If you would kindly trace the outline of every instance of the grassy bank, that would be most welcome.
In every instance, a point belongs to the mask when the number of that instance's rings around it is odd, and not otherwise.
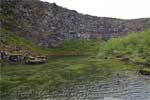
[[[124,37],[111,39],[104,43],[102,45],[99,52],[99,56],[103,58],[107,57],[107,58],[111,57],[109,58],[127,58],[133,62],[141,64],[144,63],[142,64],[146,63],[144,64],[150,64],[150,31],[144,31],[146,32],[136,33],[132,33],[127,36]]]
[[[20,37],[4,29],[0,29],[0,34],[1,32],[0,39],[1,39],[0,44],[0,49],[1,51],[5,51],[13,53],[19,52],[32,54],[33,55],[39,55],[56,56],[71,56],[88,55],[93,55],[97,53],[99,49],[100,43],[100,41],[98,40],[67,40],[62,43],[59,47],[53,48],[48,48],[39,46],[26,39],[22,37]]]
[[[0,34],[1,32],[0,36],[0,40],[1,38],[0,43],[0,50],[3,51],[9,52],[12,53],[19,53],[17,52],[25,53],[29,53],[37,55],[42,54],[42,55],[47,54],[48,51],[43,48],[39,46],[38,46],[30,41],[24,38],[18,36],[11,32],[4,29],[0,29]]]

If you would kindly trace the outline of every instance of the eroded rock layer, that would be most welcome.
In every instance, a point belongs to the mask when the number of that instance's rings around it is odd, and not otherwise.
[[[71,10],[58,6],[54,3],[53,4],[45,2],[43,2],[39,0],[0,0],[1,1],[1,5],[0,10],[1,14],[0,18],[2,27],[15,33],[26,38],[39,45],[47,47],[53,47],[57,46],[65,40],[74,39],[94,39],[98,38],[99,39],[106,40],[112,37],[116,37],[120,36],[125,35],[131,32],[135,32],[142,31],[146,29],[150,29],[150,18],[137,19],[133,20],[126,20],[113,18],[101,17],[97,17],[88,15],[84,15],[77,12],[73,10]]]

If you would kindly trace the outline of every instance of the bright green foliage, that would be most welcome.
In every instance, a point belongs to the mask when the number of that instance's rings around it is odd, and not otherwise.
[[[103,44],[100,49],[100,51],[99,55],[102,57],[110,56],[113,57],[127,57],[134,61],[141,62],[145,62],[149,63],[150,61],[150,31],[146,31],[144,32],[139,33],[135,33],[129,34],[130,35],[124,37],[116,38],[111,39],[104,43]]]

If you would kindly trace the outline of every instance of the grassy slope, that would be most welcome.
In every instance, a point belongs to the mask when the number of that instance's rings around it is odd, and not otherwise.
[[[16,35],[10,32],[3,29],[0,29],[0,34],[1,32],[0,39],[1,39],[0,44],[1,44],[0,46],[0,50],[2,50],[10,52],[16,52],[20,51],[24,53],[29,53],[37,55],[41,54],[42,55],[47,55],[51,56],[52,55],[56,56],[73,55],[91,55],[95,53],[96,52],[98,52],[99,48],[100,42],[96,40],[94,41],[75,40],[69,41],[65,41],[60,47],[54,48],[46,48],[38,46],[35,44],[34,44],[30,41]]]
[[[22,53],[26,53],[39,54],[45,54],[48,52],[45,50],[42,49],[44,48],[37,46],[31,42],[27,40],[12,33],[3,29],[0,29],[0,34],[1,32],[0,37],[1,40],[0,41],[1,46],[0,44],[0,50],[5,51],[12,53],[17,53],[21,51]]]
[[[134,33],[127,35],[129,36],[124,37],[111,39],[108,41],[102,44],[102,47],[101,45],[99,56],[102,57],[110,56],[111,57],[126,57],[133,61],[138,62],[150,63],[150,31],[147,31],[139,33]]]
[[[56,51],[56,53],[60,53],[60,55],[72,55],[74,56],[79,55],[93,55],[97,53],[98,53],[100,44],[101,43],[97,40],[92,41],[92,40],[87,41],[85,40],[72,40],[70,41],[63,41],[65,42],[61,45],[59,46],[61,47],[51,49],[50,51]]]

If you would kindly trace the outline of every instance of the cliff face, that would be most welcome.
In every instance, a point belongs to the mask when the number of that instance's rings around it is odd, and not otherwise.
[[[129,20],[115,19],[116,18],[97,17],[88,15],[84,15],[72,10],[69,10],[56,5],[55,3],[51,4],[46,2],[44,2],[37,0],[0,0],[1,2],[1,6],[0,10],[1,14],[0,17],[1,23],[1,27],[5,29],[9,30],[15,33],[20,36],[22,36],[33,41],[35,43],[42,46],[49,47],[54,47],[60,44],[62,41],[70,39],[92,39],[99,38],[105,40],[106,40],[112,37],[116,37],[128,34],[129,32],[133,32],[142,31],[146,29],[150,29],[150,18],[144,19]]]

